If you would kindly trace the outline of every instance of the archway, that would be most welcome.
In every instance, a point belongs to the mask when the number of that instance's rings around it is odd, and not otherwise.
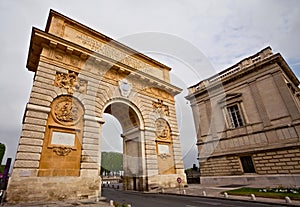
[[[146,182],[144,179],[146,176],[144,146],[144,134],[140,127],[144,125],[139,110],[131,103],[123,99],[115,99],[108,102],[103,109],[103,113],[107,113],[113,116],[118,120],[121,125],[123,133],[121,134],[123,145],[123,187],[124,190],[135,190],[142,191],[147,190]]]
[[[171,84],[169,73],[171,68],[105,36],[63,15],[51,10],[45,31],[33,28],[27,64],[27,68],[35,74],[34,82],[23,120],[23,127],[12,175],[8,188],[7,199],[12,202],[34,200],[38,201],[71,198],[98,196],[101,191],[100,164],[101,160],[100,149],[101,132],[104,121],[103,113],[109,113],[118,119],[123,128],[124,156],[124,189],[141,191],[178,186],[176,179],[181,176],[183,186],[186,182],[184,173],[175,106],[174,96],[180,93],[181,89]],[[59,97],[76,97],[75,107],[69,104],[67,99],[60,100]],[[54,165],[47,160],[49,154],[60,162]],[[80,114],[80,123],[73,116],[66,120],[66,115]],[[61,115],[63,124],[54,118]],[[57,173],[60,167],[64,168],[69,164],[67,168]],[[60,113],[51,113],[58,110]]]
[[[120,189],[120,185],[124,174],[123,167],[123,139],[121,136],[123,133],[122,127],[120,123],[117,118],[105,112],[102,116],[105,121],[102,127],[102,135],[100,147],[101,151],[101,167],[100,174],[102,178],[102,187],[110,187],[110,183],[117,184],[118,189]]]

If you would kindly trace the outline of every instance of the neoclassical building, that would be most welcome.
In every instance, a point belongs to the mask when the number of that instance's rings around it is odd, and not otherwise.
[[[273,54],[271,48],[267,47],[256,54],[244,59],[231,67],[189,88],[189,93],[186,98],[190,101],[194,116],[194,120],[197,132],[197,142],[202,183],[227,184],[243,184],[258,183],[269,184],[294,185],[300,183],[300,120],[299,81],[280,53]]]

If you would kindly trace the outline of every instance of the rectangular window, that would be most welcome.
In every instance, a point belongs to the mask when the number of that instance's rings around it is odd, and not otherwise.
[[[243,120],[241,114],[241,113],[237,104],[227,107],[228,114],[230,121],[231,127],[234,128],[235,128],[239,127],[244,126]]]
[[[251,156],[242,156],[244,157],[240,157],[241,162],[244,173],[254,173],[256,172],[254,166],[253,161]]]

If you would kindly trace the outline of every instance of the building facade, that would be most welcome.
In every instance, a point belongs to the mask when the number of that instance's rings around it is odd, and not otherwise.
[[[214,76],[200,82],[189,88],[189,93],[187,97],[191,104],[197,133],[197,142],[199,157],[201,182],[217,184],[248,184],[260,182],[266,185],[294,185],[300,182],[300,138],[299,81],[283,58],[280,54],[273,54],[271,48],[267,47],[256,54],[244,59],[238,63]]]

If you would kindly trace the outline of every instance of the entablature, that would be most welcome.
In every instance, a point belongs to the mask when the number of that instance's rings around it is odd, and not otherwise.
[[[132,67],[121,62],[116,61],[110,57],[105,56],[96,52],[56,36],[45,32],[36,28],[33,28],[30,46],[27,63],[27,68],[31,71],[36,72],[38,66],[38,62],[41,60],[52,64],[58,66],[74,71],[78,73],[83,71],[91,71],[96,68],[100,65],[104,66],[109,69],[116,70],[121,73],[135,77],[150,86],[156,87],[169,93],[173,96],[178,94],[183,90],[163,80],[141,70]],[[97,74],[100,76],[102,74]]]

